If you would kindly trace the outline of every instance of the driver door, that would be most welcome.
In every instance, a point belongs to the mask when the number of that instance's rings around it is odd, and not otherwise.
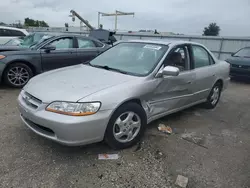
[[[172,62],[167,62],[169,55],[173,52],[182,51],[182,55],[185,65],[184,70],[180,72],[179,76],[165,76],[160,78],[156,78],[157,85],[154,91],[152,100],[150,102],[152,109],[152,116],[159,116],[173,112],[181,109],[187,106],[191,103],[191,97],[193,93],[193,84],[195,79],[195,75],[194,71],[190,71],[190,63],[189,46],[185,45],[175,47],[172,49],[164,62],[165,66]]]
[[[76,64],[75,62],[77,61],[77,55],[76,48],[74,48],[74,42],[73,37],[61,37],[63,38],[59,38],[52,41],[45,45],[51,45],[56,47],[56,49],[54,50],[48,51],[41,49],[41,58],[43,71],[47,71],[52,70],[58,68],[64,67]]]

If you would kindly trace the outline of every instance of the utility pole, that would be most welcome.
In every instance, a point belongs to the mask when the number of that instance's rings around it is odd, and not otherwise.
[[[118,16],[122,16],[133,15],[134,18],[135,13],[133,12],[123,12],[116,10],[115,13],[108,13],[98,12],[98,29],[100,25],[100,16],[115,16],[115,31],[117,31],[117,18]]]

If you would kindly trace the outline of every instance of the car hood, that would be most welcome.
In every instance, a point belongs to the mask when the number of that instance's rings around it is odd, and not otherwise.
[[[97,92],[135,79],[136,77],[106,70],[85,65],[77,65],[47,72],[32,78],[24,88],[24,90],[30,94],[46,103],[54,101],[70,101],[75,102],[87,96]]]
[[[11,46],[1,45],[0,48],[0,52],[7,51],[22,51],[30,49],[28,48],[17,46],[13,46],[15,45]]]
[[[249,67],[250,63],[250,58],[238,57],[230,57],[232,58],[228,58],[226,61],[231,64],[240,65],[248,65]]]

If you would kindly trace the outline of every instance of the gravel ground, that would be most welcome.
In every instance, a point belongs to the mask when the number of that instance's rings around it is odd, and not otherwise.
[[[248,116],[250,104],[250,83],[232,82],[223,94],[220,102],[215,110],[206,110],[198,106],[166,117],[150,124],[141,143],[134,147],[120,151],[113,151],[103,143],[96,144],[83,147],[65,147],[36,135],[25,127],[20,120],[16,100],[19,91],[2,87],[0,89],[0,188],[56,188],[77,187],[81,188],[98,187],[110,188],[115,187],[129,188],[146,187],[174,188],[177,175],[182,175],[189,178],[188,188],[250,188],[250,116]],[[103,161],[96,159],[99,153],[118,153],[120,158],[116,160]],[[175,134],[167,135],[158,131],[157,127],[160,122],[172,127]]]

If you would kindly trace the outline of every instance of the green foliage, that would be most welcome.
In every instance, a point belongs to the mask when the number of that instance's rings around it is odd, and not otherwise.
[[[34,20],[29,18],[25,18],[24,24],[25,26],[36,27],[49,27],[49,25],[44,21]]]
[[[220,27],[215,23],[210,23],[209,26],[204,28],[203,35],[206,36],[218,36],[220,31]]]

